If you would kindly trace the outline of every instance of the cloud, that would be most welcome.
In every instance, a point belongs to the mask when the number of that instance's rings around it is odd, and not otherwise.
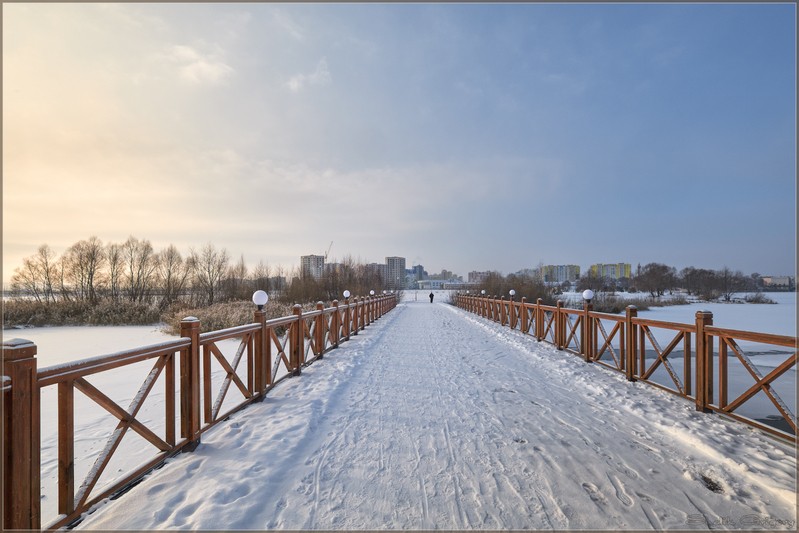
[[[283,10],[275,10],[273,13],[273,18],[277,25],[289,35],[297,41],[301,42],[305,42],[305,34],[302,28],[288,13]]]
[[[178,66],[178,71],[181,79],[194,84],[218,84],[225,83],[230,76],[234,73],[234,69],[219,59],[221,52],[202,53],[195,48],[185,45],[172,45],[167,48],[166,55],[167,59]]]
[[[326,58],[321,58],[313,72],[309,74],[300,73],[291,77],[285,84],[293,93],[299,92],[307,86],[319,85],[321,86],[328,85],[332,81]]]

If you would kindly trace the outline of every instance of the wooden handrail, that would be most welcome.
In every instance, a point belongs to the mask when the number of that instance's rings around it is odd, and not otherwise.
[[[181,338],[119,352],[37,369],[36,344],[20,339],[3,341],[4,375],[1,382],[4,459],[4,486],[15,488],[4,492],[3,529],[41,529],[41,484],[40,401],[42,388],[58,386],[58,517],[45,528],[54,529],[70,525],[93,505],[125,488],[178,452],[195,450],[204,432],[227,416],[264,397],[278,381],[276,371],[282,363],[289,363],[285,353],[291,354],[294,363],[286,368],[298,376],[301,366],[309,364],[397,306],[395,294],[358,299],[340,305],[336,300],[327,309],[320,302],[315,310],[304,312],[296,307],[294,315],[266,320],[264,311],[255,311],[253,323],[200,334],[200,321],[192,317],[181,321]],[[119,420],[118,425],[90,472],[77,490],[74,475],[74,447],[75,431],[74,392],[75,388]],[[128,409],[120,405],[84,378],[91,375],[147,361],[155,361]],[[129,428],[156,448],[154,456],[106,487],[95,491],[96,483]],[[165,423],[164,438],[135,417],[161,377],[164,383]],[[227,376],[208,417],[201,421],[202,408],[209,412],[211,378],[209,367],[211,357],[215,357]],[[233,361],[228,360],[215,343],[234,338],[242,339]],[[220,412],[230,383],[244,398],[224,414]],[[180,439],[176,438],[178,382],[180,411]],[[305,359],[305,341],[313,348],[314,359]],[[246,363],[246,380],[238,376],[239,361]],[[285,340],[281,340],[276,333],[277,328],[287,328]],[[273,347],[277,347],[276,364],[273,368]],[[177,359],[180,363],[179,373],[175,368]],[[316,328],[310,339],[310,327]]]
[[[637,308],[628,305],[626,316],[595,312],[586,307],[579,309],[566,308],[560,300],[555,306],[542,304],[539,298],[535,304],[523,300],[519,306],[523,322],[527,320],[526,309],[532,310],[535,328],[523,327],[521,332],[580,356],[587,362],[598,362],[603,353],[612,352],[615,365],[603,363],[605,367],[624,373],[629,381],[641,381],[696,402],[696,410],[706,412],[719,412],[783,438],[797,442],[796,417],[770,387],[773,382],[796,364],[797,337],[729,329],[714,326],[712,312],[696,312],[696,322],[688,324],[637,317]],[[794,351],[783,363],[763,376],[742,353],[735,340],[753,342],[790,348]],[[762,389],[792,430],[793,435],[766,425],[733,412]],[[512,327],[515,323],[504,319],[505,303],[504,298],[458,295],[455,299],[456,305],[467,311]],[[729,346],[754,378],[754,384],[736,398],[728,402],[727,396],[728,372],[726,363]],[[714,350],[715,338],[719,339],[719,372],[718,381],[720,401],[714,404],[715,385]],[[651,329],[672,330],[676,334],[662,349],[652,333]],[[662,365],[673,382],[674,388],[652,381],[653,373]],[[670,364],[669,356],[682,351],[683,375],[681,379]],[[647,342],[658,356],[647,369],[645,355]],[[602,320],[616,322],[610,334],[605,331]],[[615,354],[611,341],[618,334],[620,354]],[[576,349],[578,328],[580,337],[578,350]],[[567,317],[578,317],[574,322]],[[497,316],[502,309],[502,317]]]

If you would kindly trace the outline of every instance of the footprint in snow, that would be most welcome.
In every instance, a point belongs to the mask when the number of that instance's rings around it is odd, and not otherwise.
[[[607,504],[607,501],[603,494],[600,491],[597,486],[592,483],[586,482],[582,484],[583,489],[587,492],[592,501],[599,506],[603,506]]]

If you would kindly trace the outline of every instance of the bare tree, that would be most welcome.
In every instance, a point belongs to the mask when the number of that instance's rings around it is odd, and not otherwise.
[[[667,290],[673,289],[676,285],[676,269],[660,263],[650,263],[641,268],[640,273],[636,275],[635,282],[638,288],[645,291],[648,291],[653,298],[663,296]]]
[[[39,266],[34,257],[23,258],[23,265],[15,269],[11,279],[12,286],[15,291],[20,291],[33,297],[37,302],[41,302],[44,294],[43,280]]]
[[[223,282],[223,289],[224,297],[228,299],[244,300],[249,299],[250,293],[250,286],[248,278],[248,270],[245,263],[243,255],[241,254],[239,262],[232,266],[227,271],[226,276]]]
[[[731,301],[733,293],[741,291],[745,289],[746,285],[745,277],[741,271],[734,271],[725,266],[722,269],[716,272],[716,277],[718,284],[718,288],[721,295],[725,301]]]
[[[123,246],[116,243],[109,243],[106,248],[106,261],[108,273],[108,287],[111,299],[114,301],[118,301],[121,295],[122,282],[122,278],[125,262],[123,255]]]
[[[36,255],[23,259],[23,265],[15,270],[11,280],[13,288],[27,293],[32,296],[38,301],[50,302],[56,300],[54,285],[58,276],[58,260],[53,251],[46,243],[38,248]]]
[[[204,303],[211,306],[217,299],[221,282],[227,270],[229,257],[225,249],[217,251],[213,244],[209,243],[198,253],[191,249],[192,262],[194,263],[195,282],[202,295]]]
[[[133,302],[144,302],[150,295],[158,261],[151,244],[148,240],[140,240],[132,236],[122,245],[122,253],[126,268],[125,282],[128,299]]]
[[[105,258],[104,248],[100,240],[95,235],[86,240],[82,240],[68,248],[64,255],[67,279],[71,282],[78,299],[96,303],[98,298],[98,290],[101,280],[101,271]]]
[[[590,289],[596,292],[605,291],[609,286],[608,281],[605,277],[596,275],[593,271],[588,271],[581,276],[578,281],[576,287],[577,291],[583,291],[587,289]]]
[[[56,273],[58,285],[58,291],[62,300],[66,301],[70,301],[73,299],[74,295],[68,283],[68,270],[69,268],[67,255],[63,255],[56,263]]]
[[[159,309],[163,310],[179,298],[181,292],[185,287],[192,271],[192,262],[188,261],[184,261],[180,253],[175,246],[170,244],[167,248],[163,250],[158,254],[157,268],[157,274],[162,292],[162,296],[159,305]]]
[[[268,293],[270,290],[270,266],[261,260],[256,266],[250,277],[256,290],[259,289],[266,291]]]

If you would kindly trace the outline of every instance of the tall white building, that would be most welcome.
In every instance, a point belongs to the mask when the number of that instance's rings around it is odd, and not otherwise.
[[[325,257],[318,255],[308,255],[306,256],[301,256],[301,275],[303,278],[307,277],[311,277],[315,279],[321,279],[325,272]]]
[[[405,287],[406,273],[406,259],[403,257],[386,257],[386,277],[385,281],[388,288],[394,290],[402,289]]]
[[[571,282],[576,281],[580,278],[580,267],[576,265],[544,265],[542,273],[545,281],[550,282],[562,282],[567,281]]]

